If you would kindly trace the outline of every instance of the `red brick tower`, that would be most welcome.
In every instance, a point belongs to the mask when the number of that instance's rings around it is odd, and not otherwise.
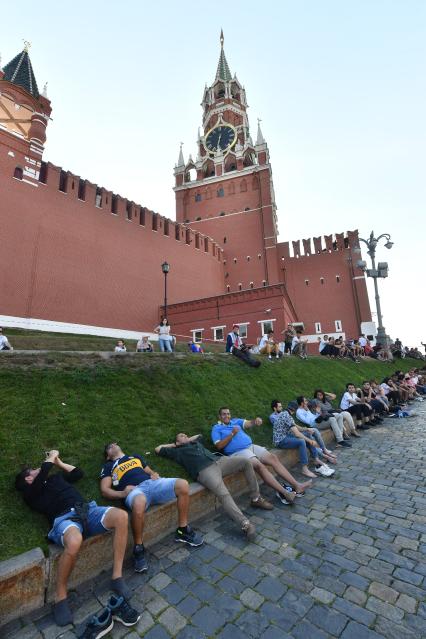
[[[42,156],[46,139],[46,129],[51,111],[50,102],[47,97],[45,87],[42,95],[40,95],[28,52],[29,43],[25,43],[25,49],[14,57],[0,72],[0,79],[2,83],[0,98],[0,142],[8,148],[8,158],[12,173],[15,178],[24,180],[36,186],[39,178]]]
[[[236,75],[232,76],[223,48],[224,38],[221,32],[221,50],[215,78],[211,86],[205,88],[202,102],[203,114],[203,134],[198,133],[198,151],[195,161],[190,157],[185,164],[181,147],[178,163],[175,167],[176,220],[215,238],[223,246],[225,266],[225,291],[231,292],[270,285],[279,282],[276,254],[277,233],[276,220],[276,210],[268,148],[258,123],[257,138],[254,144],[250,133],[245,90]]]

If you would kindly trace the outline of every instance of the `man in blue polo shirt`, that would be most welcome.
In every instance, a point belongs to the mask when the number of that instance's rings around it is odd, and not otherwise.
[[[301,496],[306,488],[310,486],[312,482],[299,483],[281,463],[276,455],[270,452],[266,448],[253,444],[251,437],[244,431],[248,428],[262,425],[262,419],[259,417],[249,420],[238,418],[231,418],[229,407],[220,407],[219,412],[219,420],[212,428],[211,436],[214,444],[219,451],[227,455],[242,456],[250,460],[255,470],[262,478],[265,483],[273,488],[278,499],[284,504],[292,504],[296,496]],[[266,463],[292,488],[292,493],[281,485],[267,468]]]

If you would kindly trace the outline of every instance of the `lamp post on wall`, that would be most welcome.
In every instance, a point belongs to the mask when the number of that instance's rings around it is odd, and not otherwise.
[[[379,262],[376,268],[375,259],[376,247],[381,239],[386,239],[385,247],[390,250],[394,244],[390,240],[390,235],[386,233],[380,235],[379,237],[375,238],[372,230],[368,240],[361,238],[358,239],[366,244],[368,249],[367,252],[371,259],[372,269],[367,269],[367,265],[365,261],[361,260],[357,261],[357,266],[363,270],[367,275],[367,277],[373,278],[374,284],[376,305],[378,322],[377,333],[377,342],[385,346],[389,346],[389,338],[386,334],[385,328],[383,325],[379,294],[378,291],[378,278],[386,278],[388,275],[388,264],[385,262]]]
[[[166,261],[161,264],[162,271],[164,275],[164,317],[168,318],[167,317],[167,276],[170,269],[170,264]]]

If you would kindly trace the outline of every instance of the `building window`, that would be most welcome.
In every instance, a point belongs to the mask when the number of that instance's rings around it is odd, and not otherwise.
[[[342,328],[342,322],[339,320],[335,320],[335,331],[339,333],[341,333],[343,329]]]
[[[265,288],[267,285],[267,284],[266,280],[264,280],[263,279],[262,284]]]
[[[15,179],[22,180],[23,178],[23,171],[22,167],[16,166],[18,167],[15,167],[13,176]]]
[[[118,213],[118,196],[114,194],[113,193],[111,200],[111,213],[115,215],[119,214]]]
[[[309,280],[307,279],[305,279],[305,285],[308,286],[309,286]]]
[[[204,329],[191,329],[191,332],[193,337],[192,338],[194,342],[201,342],[202,340],[203,333]]]
[[[181,226],[177,225],[175,227],[175,239],[179,241],[180,241],[180,227]]]
[[[246,323],[239,324],[240,330],[239,334],[242,339],[246,339],[248,334],[248,324]]]
[[[189,229],[186,229],[186,235],[185,240],[188,245],[191,243],[191,233]]]
[[[269,332],[274,330],[274,322],[277,320],[263,320],[258,322],[260,325],[261,330],[261,334],[264,335],[268,333]]]
[[[196,234],[195,237],[195,248],[198,249],[200,248],[200,238],[199,234]]]
[[[250,260],[250,256],[246,256],[247,261],[249,262]]]
[[[233,258],[234,264],[238,263],[237,262],[237,258]]]
[[[207,252],[208,252],[209,248],[208,242],[208,238],[206,236],[204,239],[204,251]]]
[[[222,187],[217,190],[217,197],[224,197],[224,191],[223,187]]]
[[[152,218],[152,230],[157,231],[158,229],[158,215],[155,213],[153,213]]]
[[[315,331],[317,334],[322,333],[321,326],[322,325],[318,322],[316,322],[315,325]]]
[[[163,233],[165,236],[169,236],[169,221],[170,220],[166,219],[164,220]]]
[[[241,292],[242,288],[242,283],[239,283],[238,286],[238,287]]]
[[[214,341],[223,341],[224,339],[224,332],[225,326],[221,326],[219,327],[212,327],[213,333],[213,337]]]
[[[195,221],[201,221],[201,217],[199,216],[195,218]]]
[[[82,201],[85,201],[86,189],[86,184],[85,180],[80,179],[79,181],[78,192],[78,199]]]
[[[98,186],[96,189],[95,202],[95,206],[99,208],[102,208],[102,191]]]
[[[322,277],[321,276],[320,281],[321,285],[324,285],[324,278]]]
[[[340,283],[340,276],[338,275],[336,275],[336,282],[339,283]]]
[[[228,294],[230,291],[230,285],[227,285],[226,287]]]
[[[132,204],[131,202],[127,202],[126,205],[126,215],[128,220],[131,221],[132,219]]]
[[[250,282],[250,288],[253,289],[254,287],[254,282]]]
[[[225,212],[223,211],[222,210],[219,214],[219,216],[225,216]]]
[[[143,207],[141,207],[139,213],[139,224],[143,226],[145,226],[145,208]]]
[[[196,193],[198,194],[195,194],[195,202],[200,202],[202,199],[202,197],[200,193]]]

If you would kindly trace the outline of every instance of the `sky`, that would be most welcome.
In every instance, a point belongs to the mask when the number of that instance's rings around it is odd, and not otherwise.
[[[204,85],[213,81],[220,51],[219,34],[223,27],[228,64],[246,88],[252,137],[255,137],[258,117],[270,151],[281,241],[359,229],[360,237],[390,233],[395,246],[389,251],[379,243],[376,260],[389,262],[389,278],[379,281],[383,318],[387,333],[411,346],[425,342],[424,244],[426,189],[426,83],[426,2],[422,0],[321,0],[262,0],[215,1],[207,5],[189,0],[184,3],[171,2],[75,0],[71,5],[45,0],[41,6],[25,0],[8,5],[7,18],[2,18],[0,48],[4,65],[22,49],[24,38],[32,43],[30,54],[40,91],[46,81],[53,108],[44,159],[174,219],[173,169],[182,141],[185,158],[196,155],[197,128],[201,125],[201,102]],[[375,312],[374,295],[370,291],[371,308]]]

